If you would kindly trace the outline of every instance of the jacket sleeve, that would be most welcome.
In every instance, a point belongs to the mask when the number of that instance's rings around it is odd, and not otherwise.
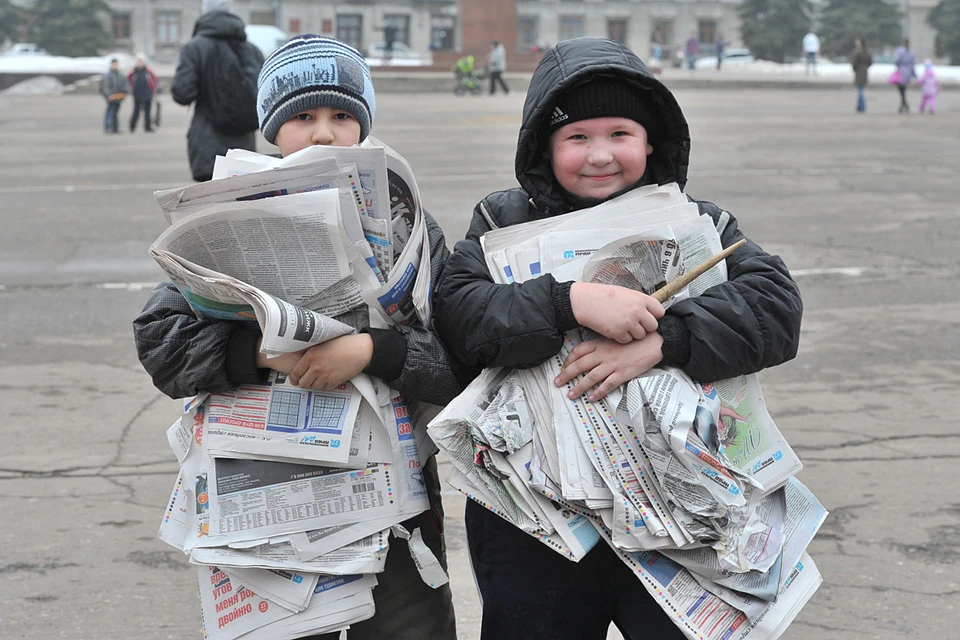
[[[225,391],[243,383],[263,383],[266,370],[257,370],[255,366],[256,343],[261,333],[255,324],[201,319],[197,318],[178,289],[171,283],[163,283],[154,290],[141,313],[133,322],[134,337],[139,359],[157,388],[172,398],[188,397],[203,391]]]
[[[198,99],[200,90],[199,81],[200,66],[199,51],[194,40],[184,46],[181,52],[175,74],[170,87],[171,94],[176,103],[183,105],[190,105]]]
[[[381,378],[407,398],[444,406],[458,395],[471,378],[449,353],[434,329],[416,325],[394,327],[387,330],[369,330],[374,342],[374,359],[364,372]],[[446,246],[443,231],[431,216],[425,212],[424,216],[427,227],[431,260],[432,298],[437,299],[436,288],[450,254]]]
[[[799,345],[802,305],[799,291],[781,259],[765,252],[756,244],[748,239],[746,244],[726,259],[728,281],[710,288],[699,296],[674,304],[660,321],[660,331],[664,337],[664,363],[679,366],[695,380],[712,381],[754,372],[783,363],[795,357]],[[733,216],[710,203],[700,201],[701,212],[712,216],[721,234],[722,245],[726,247],[745,238]]]
[[[490,229],[484,218],[482,201],[476,208],[467,239],[458,242],[443,272],[435,306],[436,328],[455,358],[474,375],[482,368],[497,366],[533,367],[559,352],[564,332],[577,326],[570,304],[570,283],[559,283],[548,274],[521,284],[495,284],[488,270],[479,241],[480,236]]]

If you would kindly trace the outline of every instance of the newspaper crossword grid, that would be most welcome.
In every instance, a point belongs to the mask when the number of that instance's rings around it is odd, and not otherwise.
[[[342,415],[349,398],[325,396],[314,396],[314,403],[311,410],[310,421],[305,430],[338,433],[342,432]],[[274,390],[270,405],[268,419],[270,426],[292,429],[300,429],[300,416],[304,399],[303,394],[298,391]]]

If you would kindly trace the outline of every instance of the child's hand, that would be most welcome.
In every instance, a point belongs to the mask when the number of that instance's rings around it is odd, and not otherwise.
[[[635,340],[643,339],[647,334],[656,332],[658,325],[657,320],[664,315],[664,309],[660,303],[648,295],[619,286],[590,283],[574,283],[570,290],[571,305],[576,320],[583,326],[587,327],[604,336],[622,344]]]
[[[292,384],[308,389],[321,390],[331,390],[362,372],[370,362],[373,354],[373,341],[369,334],[356,334],[339,337],[314,346],[306,350],[296,365],[290,372],[289,379]]]
[[[575,377],[584,374],[582,378],[567,395],[572,399],[579,397],[600,382],[599,387],[588,395],[588,401],[594,402],[603,398],[618,386],[648,371],[662,360],[663,337],[659,333],[653,332],[642,339],[623,345],[606,338],[600,338],[581,343],[574,348],[564,363],[561,373],[554,382],[557,387],[562,386]]]
[[[285,353],[279,356],[269,357],[261,351],[262,339],[262,335],[257,341],[255,358],[256,360],[256,367],[259,369],[271,369],[285,374],[289,374],[299,361],[306,350],[303,350],[295,352]]]

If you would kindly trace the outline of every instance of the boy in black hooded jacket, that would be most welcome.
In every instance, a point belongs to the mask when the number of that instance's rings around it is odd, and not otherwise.
[[[522,188],[492,193],[477,205],[466,239],[458,242],[443,274],[436,303],[436,327],[453,355],[469,368],[536,366],[559,352],[564,332],[583,325],[603,336],[578,346],[565,363],[558,387],[576,375],[586,374],[574,395],[596,386],[592,400],[659,364],[680,367],[694,379],[706,382],[759,371],[796,356],[802,310],[799,292],[782,261],[749,241],[726,260],[729,280],[664,311],[657,301],[641,293],[607,285],[558,282],[549,274],[524,283],[503,285],[492,282],[478,239],[489,230],[589,207],[645,184],[686,183],[690,143],[687,124],[676,100],[631,51],[607,39],[582,38],[561,43],[545,55],[535,72],[526,99],[516,158],[516,174]],[[612,621],[627,639],[684,637],[607,544],[598,544],[580,563],[572,563],[478,505],[468,501],[466,521],[472,561],[483,600],[482,639],[603,639]],[[733,215],[711,203],[700,201],[700,213],[712,216],[725,247],[744,238]]]

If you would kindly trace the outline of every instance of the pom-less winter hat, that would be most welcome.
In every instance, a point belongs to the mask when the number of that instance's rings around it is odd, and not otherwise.
[[[335,39],[314,35],[295,36],[268,57],[261,70],[258,83],[258,114],[262,133],[268,142],[274,143],[277,132],[286,121],[305,110],[320,107],[328,107],[348,112],[356,118],[361,127],[360,140],[364,140],[370,133],[375,113],[375,98],[369,68],[362,55],[355,49]]]
[[[549,117],[544,126],[544,133],[548,135],[565,125],[586,119],[606,117],[620,117],[633,120],[644,126],[649,137],[654,136],[657,128],[656,110],[647,97],[647,92],[615,79],[601,77],[578,86],[559,96]]]

